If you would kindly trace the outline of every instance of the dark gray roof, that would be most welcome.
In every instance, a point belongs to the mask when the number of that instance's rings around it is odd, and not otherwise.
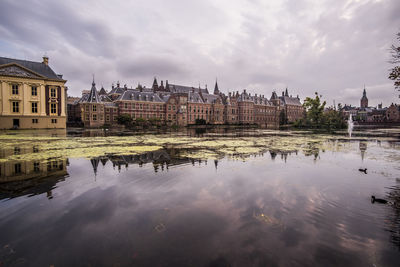
[[[101,101],[98,94],[95,84],[94,80],[93,79],[92,86],[92,87],[89,94],[86,102],[93,103],[100,103]]]
[[[112,100],[109,96],[100,94],[99,97],[100,101],[103,102],[112,102]]]
[[[286,96],[282,96],[280,97],[279,97],[283,103],[283,104],[288,105],[293,105],[302,106],[302,105],[299,98],[295,97]]]
[[[49,66],[41,62],[36,62],[24,60],[14,59],[2,57],[0,57],[0,66],[6,64],[15,63],[24,67],[45,77],[49,79],[64,81],[61,77],[56,74]]]
[[[131,90],[127,90],[120,96],[119,96],[117,100],[132,100],[139,101],[158,102],[164,102],[164,98],[161,98],[157,93],[149,92],[143,92]]]
[[[210,94],[202,94],[202,96],[205,104],[206,103],[211,103],[209,104],[215,103],[215,102],[219,97],[218,95]]]
[[[88,100],[89,94],[83,94],[82,97],[76,102],[79,103],[88,102]]]
[[[186,86],[172,84],[168,84],[169,88],[167,88],[170,92],[177,93],[187,93],[191,91],[199,92],[203,93],[207,93],[208,95],[208,89],[198,88]]]
[[[187,91],[188,98],[188,102],[193,103],[204,103],[202,96],[196,91],[192,92],[194,91],[189,91],[188,93]]]

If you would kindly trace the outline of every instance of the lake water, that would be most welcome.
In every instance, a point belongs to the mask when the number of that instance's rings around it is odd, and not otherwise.
[[[0,132],[0,266],[260,266],[400,266],[400,129],[353,131],[351,139],[345,132],[333,135],[291,131],[287,132],[261,130],[206,132],[200,130],[157,134],[126,134],[117,136],[100,131],[94,131],[67,133],[63,131],[18,131]],[[399,203],[389,204],[371,203],[371,195]],[[359,168],[368,168],[362,173]]]

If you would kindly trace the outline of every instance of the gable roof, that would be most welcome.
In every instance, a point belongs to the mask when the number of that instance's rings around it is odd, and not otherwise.
[[[63,81],[65,81],[58,75],[47,65],[41,62],[36,62],[24,60],[14,59],[2,57],[0,57],[0,67],[3,65],[12,64],[14,63],[34,72],[48,79]]]

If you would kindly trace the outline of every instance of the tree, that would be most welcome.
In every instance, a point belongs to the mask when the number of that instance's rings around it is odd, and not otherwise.
[[[295,122],[294,127],[300,127],[313,128],[334,130],[335,129],[341,129],[346,127],[346,124],[344,116],[341,110],[342,108],[340,104],[339,110],[329,109],[325,110],[326,101],[321,102],[321,97],[316,91],[315,98],[307,97],[304,101],[303,105],[306,111],[305,118],[299,120]]]
[[[118,124],[122,124],[127,126],[128,125],[131,123],[132,123],[132,119],[130,115],[128,114],[122,114],[118,116],[117,119]]]
[[[307,97],[304,101],[303,105],[306,110],[306,117],[308,124],[312,127],[319,127],[317,126],[321,124],[324,110],[326,104],[325,100],[322,104],[320,97],[316,91],[315,94],[315,98],[313,98]]]
[[[396,65],[390,70],[389,79],[390,79],[394,81],[394,85],[397,90],[400,90],[400,43],[399,45],[399,46],[392,45],[391,48],[391,52],[392,56],[390,62],[389,60],[390,63]],[[397,40],[400,42],[400,32],[398,33],[397,34]]]

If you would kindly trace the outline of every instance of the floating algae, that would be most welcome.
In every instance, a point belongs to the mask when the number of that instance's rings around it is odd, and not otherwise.
[[[224,157],[241,158],[270,151],[284,153],[301,152],[305,155],[317,155],[322,151],[337,151],[352,148],[343,144],[351,143],[343,136],[336,136],[325,134],[314,134],[302,131],[283,132],[267,130],[248,131],[249,136],[242,136],[238,137],[215,134],[211,136],[199,137],[191,137],[176,133],[171,134],[119,136],[93,137],[49,136],[39,135],[35,136],[24,134],[0,134],[0,162],[20,160],[37,160],[44,161],[48,159],[67,158],[90,158],[111,155],[134,155],[164,149],[179,149],[178,157],[197,159],[219,159]],[[358,141],[365,140],[362,136]]]

